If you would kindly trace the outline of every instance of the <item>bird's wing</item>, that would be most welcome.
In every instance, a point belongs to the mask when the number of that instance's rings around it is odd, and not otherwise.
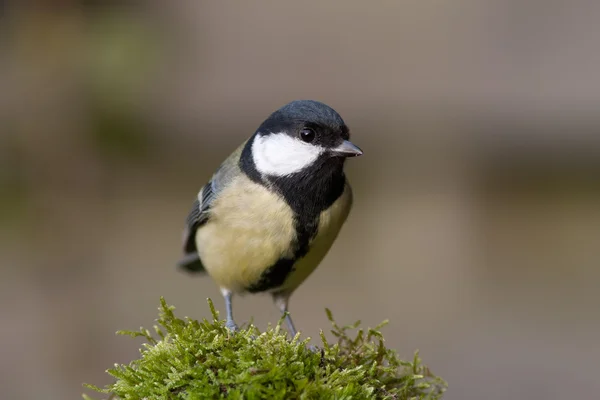
[[[222,191],[237,175],[241,173],[238,161],[245,145],[245,141],[219,168],[208,183],[202,189],[194,203],[187,219],[183,237],[183,245],[184,257],[176,264],[180,267],[191,272],[204,272],[205,269],[198,255],[198,250],[196,244],[196,231],[210,219],[210,209],[212,204]]]
[[[204,272],[204,267],[198,255],[196,243],[196,233],[199,228],[208,221],[210,207],[212,202],[216,196],[213,189],[213,183],[211,179],[202,189],[197,198],[193,203],[192,208],[189,213],[186,220],[186,226],[183,235],[183,249],[184,255],[176,265],[190,272]]]

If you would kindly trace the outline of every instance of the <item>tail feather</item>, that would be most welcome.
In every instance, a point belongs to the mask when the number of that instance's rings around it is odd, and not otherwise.
[[[188,253],[181,259],[177,263],[177,267],[187,272],[194,273],[207,273],[197,253]]]

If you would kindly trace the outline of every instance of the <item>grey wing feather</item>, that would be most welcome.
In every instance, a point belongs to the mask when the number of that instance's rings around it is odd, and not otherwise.
[[[201,201],[198,199],[195,200],[186,220],[186,226],[183,237],[183,243],[184,257],[177,262],[178,267],[182,268],[190,272],[204,272],[205,269],[198,255],[196,243],[195,239],[198,228],[209,220],[208,212],[211,204],[215,197],[211,181],[204,186],[200,195]]]
[[[205,269],[198,255],[198,250],[196,244],[196,231],[210,219],[210,209],[213,203],[222,191],[241,171],[238,162],[246,142],[245,142],[237,148],[219,168],[213,176],[210,182],[205,185],[198,197],[194,202],[192,209],[188,216],[183,242],[184,257],[178,262],[178,266],[190,272],[204,272]]]

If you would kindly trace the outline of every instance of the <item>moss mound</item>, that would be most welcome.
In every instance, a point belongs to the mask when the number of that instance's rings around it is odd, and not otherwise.
[[[338,326],[327,309],[337,343],[330,345],[321,331],[322,348],[314,352],[307,348],[308,340],[301,341],[298,336],[290,341],[281,329],[281,322],[261,333],[252,325],[233,334],[223,324],[210,299],[209,304],[213,317],[212,321],[183,320],[174,316],[173,309],[161,297],[160,315],[155,335],[143,328],[136,332],[123,331],[119,334],[145,338],[140,358],[127,365],[119,365],[106,371],[117,380],[103,389],[90,385],[85,386],[113,398],[124,399],[211,399],[215,398],[246,399],[441,399],[447,383],[429,372],[416,353],[412,361],[401,361],[394,350],[386,348],[380,329],[385,322],[373,329],[358,329],[360,322],[347,326]]]

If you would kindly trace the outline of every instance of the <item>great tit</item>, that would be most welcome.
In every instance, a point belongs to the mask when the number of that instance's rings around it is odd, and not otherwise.
[[[349,141],[349,129],[336,111],[321,102],[309,100],[298,100],[287,104],[270,115],[248,139],[224,161],[206,185],[200,190],[188,216],[183,239],[183,257],[177,264],[186,271],[209,274],[220,287],[226,305],[226,326],[234,331],[238,328],[233,320],[232,305],[232,294],[269,292],[275,304],[285,316],[287,326],[292,336],[296,336],[296,330],[288,311],[288,302],[292,293],[317,267],[331,247],[348,215],[352,205],[352,191],[343,171],[345,158],[363,155],[362,151]]]

